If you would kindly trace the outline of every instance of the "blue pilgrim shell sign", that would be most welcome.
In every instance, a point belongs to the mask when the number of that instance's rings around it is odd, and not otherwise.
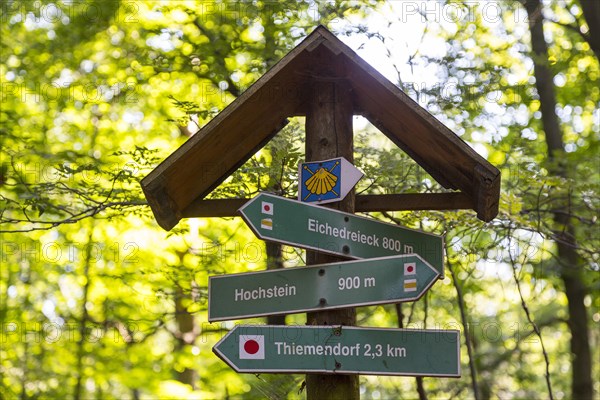
[[[311,162],[307,162],[299,164],[299,174],[300,180],[298,200],[304,202],[325,203],[341,201],[356,184],[361,179],[364,174],[343,157],[339,157],[333,159]]]

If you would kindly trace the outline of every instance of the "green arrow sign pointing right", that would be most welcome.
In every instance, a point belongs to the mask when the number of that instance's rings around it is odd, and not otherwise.
[[[277,314],[281,314],[399,302],[414,301],[421,297],[438,278],[439,273],[418,255],[399,255],[388,257],[332,263],[299,268],[287,268],[250,273],[210,276],[208,321],[227,320]]]

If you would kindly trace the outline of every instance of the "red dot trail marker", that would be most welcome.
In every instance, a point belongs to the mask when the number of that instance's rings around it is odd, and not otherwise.
[[[237,372],[256,373],[308,373],[419,376],[460,377],[460,333],[455,330],[413,330],[331,326],[251,326],[237,325],[213,347],[213,352]]]

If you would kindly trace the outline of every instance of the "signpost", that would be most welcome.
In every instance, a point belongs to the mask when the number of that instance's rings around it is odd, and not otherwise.
[[[208,316],[209,322],[272,315],[381,304],[416,301],[428,290],[439,277],[439,273],[419,256],[412,254],[363,260],[340,262],[296,268],[289,268],[257,272],[216,276],[211,276],[209,282],[209,305]]]
[[[364,174],[351,163],[343,157],[333,158],[334,159],[301,163],[298,170],[299,181],[298,200],[304,202],[312,202],[320,204],[341,201],[349,193]]]
[[[359,209],[366,211],[473,208],[481,220],[490,221],[498,214],[500,172],[329,32],[325,27],[320,26],[200,131],[142,180],[142,187],[159,225],[170,231],[182,218],[229,216],[240,199],[204,199],[210,192],[228,178],[287,123],[289,117],[305,114],[305,151],[307,162],[300,165],[299,201],[261,193],[238,210],[259,238],[306,249],[307,267],[210,278],[209,313],[210,321],[307,311],[307,326],[236,326],[212,350],[239,372],[306,373],[306,391],[308,400],[341,398],[359,400],[359,374],[460,377],[460,340],[458,331],[442,331],[356,328],[356,306],[417,300],[444,274],[443,237],[354,215],[356,201],[352,188],[363,174],[351,165],[354,152],[353,115],[363,115],[424,168],[440,185],[461,191],[448,193],[369,195],[362,198]],[[312,205],[304,202],[330,203],[338,210]],[[302,88],[291,95],[280,88]]]
[[[443,259],[443,240],[441,236],[386,223],[380,221],[293,200],[263,192],[246,203],[239,211],[245,221],[260,239],[267,240],[311,250],[358,259],[373,258],[414,253],[419,255],[444,276]]]
[[[460,332],[455,330],[413,330],[370,328],[339,326],[277,326],[273,325],[255,326],[238,325],[217,343],[213,349],[215,353],[237,372],[260,373],[306,373],[417,376],[460,377]]]

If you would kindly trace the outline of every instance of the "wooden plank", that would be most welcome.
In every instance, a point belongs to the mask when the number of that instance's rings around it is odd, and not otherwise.
[[[349,162],[353,162],[353,109],[350,85],[344,82],[324,82],[320,80],[312,81],[312,87],[320,89],[312,91],[307,112],[305,125],[306,135],[305,147],[306,161],[315,161],[339,157],[345,157]],[[358,375],[339,375],[307,374],[306,379],[306,390],[307,400],[335,399],[360,400]],[[338,325],[351,326],[356,325],[356,308],[345,308],[343,309],[311,312],[307,314],[306,325]],[[313,68],[328,65],[322,70],[326,75],[337,72],[328,56],[330,52],[322,52],[313,51],[311,62]],[[317,251],[306,251],[306,265],[315,265],[346,260],[345,258],[328,255]],[[354,214],[355,202],[354,190],[351,190],[344,199],[338,202],[327,204],[323,207],[330,208]]]
[[[155,210],[155,216],[162,226],[176,226],[178,216],[193,200],[206,194],[217,186],[259,149],[263,147],[286,123],[287,119],[276,120],[277,112],[272,117],[263,119],[257,118],[238,125],[251,133],[236,142],[224,140],[224,133],[229,129],[234,129],[231,124],[223,124],[213,131],[214,135],[207,137],[202,143],[160,176],[162,178],[148,182],[144,189],[150,204],[152,205],[150,198],[160,195],[163,200],[156,199]],[[165,207],[165,198],[169,198],[168,207]]]
[[[289,96],[289,89],[293,86],[301,87],[298,77],[293,74],[295,70],[302,69],[302,65],[307,56],[299,57],[313,42],[324,40],[317,32],[310,35],[298,46],[291,51],[239,97],[214,118],[195,135],[182,145],[142,180],[141,185],[158,222],[164,229],[171,229],[178,220],[183,209],[199,196],[203,196],[223,181],[234,168],[249,158],[253,152],[271,138],[274,132],[284,119],[294,114],[297,107],[304,99]],[[169,201],[167,205],[162,204],[167,197]],[[298,97],[303,92],[299,88]]]
[[[296,57],[309,47],[316,41],[323,41],[322,36],[317,30],[310,35],[299,45],[293,49],[262,76],[252,85],[206,125],[199,134],[195,135],[186,142],[166,159],[144,179],[150,181],[159,176],[167,170],[200,141],[205,136],[209,134],[213,126],[218,125],[222,122],[229,119],[230,115],[234,113],[252,97],[256,95],[260,90],[269,85],[270,81],[280,73],[285,68],[294,61]]]
[[[319,33],[331,44],[326,48],[331,49],[332,54],[343,54],[347,59],[348,77],[354,88],[355,112],[360,111],[364,115],[388,137],[414,159],[433,177],[445,187],[459,189],[473,198],[473,206],[478,212],[480,218],[492,219],[497,213],[497,200],[499,196],[499,171],[476,152],[471,147],[417,103],[393,84],[328,31],[324,29]],[[481,185],[479,176],[485,176],[485,182],[495,182]]]
[[[371,81],[360,71],[360,77],[351,78],[356,95],[355,101],[369,120],[424,168],[435,179],[446,187],[460,190],[474,199],[473,206],[481,220],[488,221],[497,216],[498,206],[500,172],[480,156],[473,157],[474,150],[453,134],[459,141],[446,139],[446,135],[440,135],[431,122],[410,115],[411,109],[405,103],[396,101],[386,92],[378,89],[376,83]],[[480,176],[485,176],[484,181],[491,184],[481,184]],[[376,114],[376,118],[370,117]]]
[[[447,127],[439,121],[425,109],[422,107],[386,78],[373,67],[361,58],[350,48],[338,39],[328,30],[324,28],[318,31],[320,35],[329,41],[333,42],[338,49],[355,65],[351,68],[352,73],[359,72],[355,77],[350,76],[352,82],[369,83],[368,88],[374,91],[378,86],[384,89],[381,94],[387,92],[397,99],[393,103],[402,104],[410,110],[412,119],[424,121],[431,126],[433,131],[437,132],[437,136],[442,136],[450,142],[461,148],[468,156],[479,163],[493,173],[499,171],[490,164]],[[404,117],[408,119],[406,115]]]
[[[398,211],[421,210],[447,210],[472,209],[474,204],[472,199],[467,195],[461,192],[451,192],[447,193],[427,193],[405,194],[367,195],[356,196],[356,211],[365,212]]]
[[[204,195],[227,177],[227,173],[235,166],[249,158],[257,148],[276,133],[277,129],[291,112],[295,105],[294,100],[285,98],[284,93],[276,88],[285,86],[281,81],[256,93],[257,98],[252,98],[227,119],[216,125],[211,125],[206,131],[201,139],[164,172],[169,193],[180,208],[184,208],[197,197]],[[199,170],[204,167],[204,171]]]
[[[428,122],[422,119],[390,92],[385,90],[375,81],[361,71],[356,71],[357,76],[352,79],[355,95],[362,109],[367,112],[365,116],[371,121],[374,114],[377,119],[371,122],[416,161],[436,180],[448,188],[459,189],[466,193],[472,193],[472,171],[477,162],[466,153],[465,148],[457,146],[455,142],[448,140],[444,135],[440,135]],[[464,147],[471,149],[465,142]]]
[[[431,166],[430,161],[425,161],[418,153],[414,151],[400,139],[400,135],[395,134],[381,121],[365,110],[363,110],[362,115],[395,144],[399,147],[427,172],[439,183],[446,189],[456,189],[458,188],[455,182],[447,177],[439,170]],[[401,129],[402,125],[396,125],[397,129]],[[363,101],[357,99],[357,103]]]
[[[476,153],[464,142],[427,112],[417,114],[414,110],[422,108],[390,82],[381,76],[379,80],[362,67],[369,66],[342,43],[337,43],[335,53],[330,52],[329,65],[344,73],[337,79],[348,79],[354,87],[354,112],[359,111],[366,117],[395,143],[427,170],[430,175],[445,187],[456,189],[460,187],[466,193],[470,192],[473,177],[472,170],[477,163],[471,156]],[[328,52],[331,47],[321,46],[320,48]],[[455,168],[448,168],[448,162],[454,163]],[[439,126],[445,128],[443,133],[438,132]],[[358,59],[365,65],[356,65]],[[343,54],[345,57],[336,57],[335,54]],[[478,156],[482,161],[487,163],[484,159]],[[340,51],[345,47],[346,52]]]
[[[476,201],[474,208],[477,212],[480,219],[487,222],[492,220],[498,213],[499,206],[500,188],[501,179],[499,174],[497,175],[491,174],[486,170],[478,166],[475,169],[475,175],[474,182]]]
[[[226,179],[268,143],[275,135],[289,123],[288,119],[284,118],[262,141],[256,144],[252,143],[248,145],[243,141],[236,146],[233,147],[228,153],[233,160],[238,160],[216,179],[213,180],[210,186],[206,187],[202,193],[198,197],[203,198],[222,183]],[[247,150],[250,146],[254,146],[249,151]]]
[[[452,192],[448,193],[432,193],[398,194],[372,195],[357,195],[355,202],[355,212],[363,212],[402,211],[427,210],[447,210],[470,209],[474,208],[473,200],[468,196],[460,192]],[[234,199],[218,199],[196,200],[185,209],[182,214],[182,218],[234,217],[239,216],[237,210],[250,200],[249,198],[236,198]]]
[[[147,185],[142,187],[145,196],[151,208],[159,226],[168,231],[174,227],[180,220],[181,216],[175,203],[166,191],[164,182],[159,178],[154,180]]]
[[[328,84],[352,85],[351,114],[361,113],[426,170],[431,176],[447,188],[460,189],[470,200],[479,217],[487,221],[497,214],[499,191],[499,171],[480,156],[456,135],[368,64],[324,27],[320,26],[299,45],[291,51],[253,85],[164,161],[142,181],[142,187],[157,220],[164,229],[171,229],[182,217],[198,211],[196,203],[221,183],[269,140],[274,136],[288,117],[301,114],[308,114],[313,106],[307,99],[312,99],[321,88]],[[446,201],[459,201],[459,205],[466,201],[454,199]]]

